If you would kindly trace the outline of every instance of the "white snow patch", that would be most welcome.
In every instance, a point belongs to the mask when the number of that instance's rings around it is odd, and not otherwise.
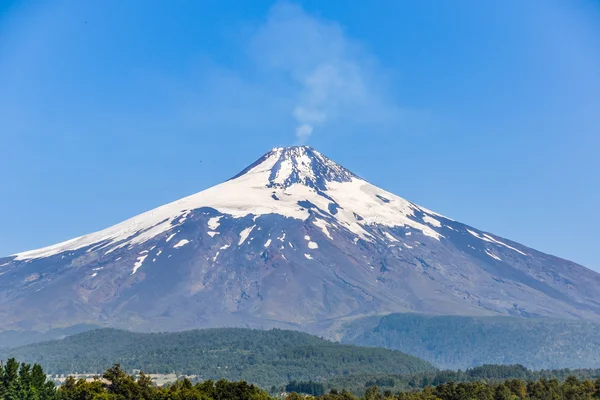
[[[171,235],[167,237],[166,242],[169,242],[176,234],[177,233],[172,233]]]
[[[178,224],[181,225],[186,221],[188,214],[189,216],[190,211],[188,210],[184,210],[183,214],[181,214],[181,215],[177,221]]]
[[[189,240],[185,239],[183,239],[178,242],[178,243],[173,246],[173,248],[179,248],[184,246],[189,243]]]
[[[481,240],[503,246],[519,253],[525,256],[527,256],[527,254],[513,247],[494,238],[487,234],[479,235],[478,233],[468,229],[466,230],[472,235],[476,237]]]
[[[280,164],[280,167],[276,177],[275,176],[274,183],[276,184],[283,185],[288,177],[289,177],[293,170],[293,165],[291,160],[287,159]]]
[[[306,235],[304,237],[305,240],[310,241],[311,240],[310,236]]]
[[[129,244],[127,242],[120,244],[111,248],[104,253],[104,255],[107,255],[118,249],[125,247],[125,246]]]
[[[243,244],[248,237],[252,230],[254,229],[255,225],[252,226],[247,228],[246,228],[240,232],[240,240],[239,238],[238,246]]]
[[[222,217],[223,216],[216,216],[218,217],[213,217],[209,219],[207,224],[209,229],[214,231],[215,230],[220,226],[220,222],[219,222]]]
[[[309,240],[308,247],[310,249],[316,249],[318,248],[318,244],[316,242],[310,241]]]
[[[325,221],[317,218],[317,219],[314,220],[313,224],[321,229],[321,230],[330,240],[334,240],[333,239],[328,229],[329,224]]]
[[[501,258],[496,255],[493,254],[486,249],[485,252],[488,255],[493,258],[497,260],[502,261]]]
[[[333,182],[328,184],[327,195],[334,199],[341,208],[334,217],[340,222],[349,224],[348,229],[364,239],[369,240],[368,235],[361,226],[372,224],[378,224],[391,227],[400,226],[407,226],[421,231],[426,235],[438,240],[443,236],[436,232],[428,226],[415,221],[409,217],[415,217],[415,210],[424,211],[425,210],[399,197],[378,188],[361,179],[355,178],[350,182]],[[379,194],[391,201],[383,206],[375,194]],[[360,221],[355,221],[354,212],[364,218]],[[321,205],[310,199],[313,203],[323,209]]]
[[[220,253],[218,250],[213,258],[213,262],[217,262],[216,261]]]
[[[293,244],[290,242],[288,242],[289,246],[292,248],[294,248]]]
[[[220,234],[220,232],[211,231],[207,231],[207,234],[212,237],[213,237],[218,234]]]
[[[296,159],[297,165],[298,170],[299,170],[301,175],[309,179],[314,179],[314,172],[312,168],[312,161],[310,157],[305,153],[301,153]]]
[[[265,248],[269,247],[271,243],[271,239],[268,239],[264,245]]]
[[[91,269],[94,271],[98,271],[103,269],[105,267],[99,267]]]
[[[135,274],[137,270],[141,267],[144,261],[147,257],[149,255],[145,254],[138,257],[133,267],[133,271],[132,271],[131,275]]]
[[[423,217],[423,221],[433,226],[437,227],[441,227],[443,225],[438,220],[428,215],[426,215]]]
[[[388,232],[384,232],[384,237],[385,235],[387,239],[393,242],[399,242],[399,240],[397,239]]]
[[[282,242],[285,240],[286,235],[285,231],[282,236],[277,238],[279,240]]]
[[[306,253],[304,255],[307,259],[312,260],[313,258],[310,254]]]
[[[93,278],[99,274],[96,272],[94,272],[91,276],[91,278]]]
[[[433,238],[439,240],[440,234],[432,230],[423,230],[422,233],[426,236],[432,237]]]
[[[223,250],[228,248],[231,246],[228,244],[224,244],[226,245],[221,246],[220,249]]]
[[[156,255],[157,257],[161,255],[162,251],[162,249],[160,249],[157,253]]]
[[[412,249],[413,247],[405,243],[403,243],[404,246],[409,249]]]

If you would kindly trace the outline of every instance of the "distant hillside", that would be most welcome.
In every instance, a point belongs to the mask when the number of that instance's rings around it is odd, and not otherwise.
[[[586,368],[600,368],[600,324],[590,322],[570,320],[530,319],[507,317],[480,317],[428,316],[413,314],[393,314],[383,317],[371,317],[357,320],[345,326],[342,342],[365,346],[373,346],[399,350],[409,354],[417,355],[441,368],[462,369],[485,364],[520,364],[533,369]]]
[[[29,345],[6,351],[3,357],[12,356],[24,362],[39,363],[48,373],[74,373],[79,372],[100,373],[113,364],[118,363],[127,370],[139,369],[148,373],[168,373],[173,372],[198,376],[202,379],[215,379],[244,380],[266,387],[283,384],[293,380],[317,380],[338,376],[360,374],[407,374],[435,370],[432,365],[415,357],[391,350],[359,347],[334,343],[300,332],[280,330],[266,331],[232,328],[188,331],[176,333],[135,333],[111,329],[102,329],[85,332],[60,340]]]
[[[29,330],[9,330],[0,332],[0,348],[11,348],[44,341],[61,339],[73,335],[94,329],[98,329],[98,326],[87,324],[80,324],[64,328],[56,328],[44,332]]]

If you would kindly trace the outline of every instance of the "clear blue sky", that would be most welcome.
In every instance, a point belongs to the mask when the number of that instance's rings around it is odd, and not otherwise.
[[[426,1],[310,1],[292,2],[207,0],[195,1],[104,0],[100,1],[0,1],[0,254],[9,254],[54,243],[103,228],[151,208],[201,190],[229,178],[272,147],[306,142],[378,186],[460,221],[600,270],[600,2],[588,0]]]

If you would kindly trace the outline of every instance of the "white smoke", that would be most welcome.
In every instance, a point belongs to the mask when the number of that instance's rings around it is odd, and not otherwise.
[[[296,136],[300,141],[304,141],[306,139],[312,134],[313,130],[314,129],[312,125],[308,124],[302,124],[296,128]]]
[[[385,98],[381,85],[378,81],[383,71],[374,71],[377,62],[360,47],[346,36],[339,24],[309,15],[299,6],[285,2],[273,7],[265,24],[260,27],[253,40],[252,49],[255,57],[269,72],[276,72],[292,83],[295,104],[290,111],[293,118],[296,122],[295,134],[298,142],[305,142],[318,128],[340,120],[368,122],[388,118],[397,111],[395,106]]]

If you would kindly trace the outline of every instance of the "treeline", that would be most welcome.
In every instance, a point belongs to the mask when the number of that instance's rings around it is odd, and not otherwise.
[[[556,379],[527,382],[515,379],[499,383],[473,382],[467,383],[456,383],[452,382],[426,388],[418,392],[403,392],[393,396],[389,392],[388,395],[396,400],[516,400],[521,399],[544,400],[587,400],[600,399],[600,380],[593,381],[589,380],[579,380],[574,377],[570,377],[562,383]],[[365,400],[374,400],[387,398],[385,394],[381,395],[375,386],[365,393]]]
[[[186,378],[163,387],[154,386],[151,379],[142,373],[136,378],[125,373],[118,364],[106,370],[101,379],[90,381],[82,379],[76,380],[70,376],[56,392],[55,400],[202,400],[270,400],[271,398],[265,391],[244,381],[236,382],[231,382],[224,380],[215,381],[210,380],[194,384]]]
[[[286,385],[285,390],[287,392],[295,392],[315,396],[323,395],[326,391],[325,385],[321,382],[307,381],[293,381]],[[272,388],[271,392],[276,392]]]
[[[560,381],[564,381],[569,377],[574,377],[584,380],[594,380],[600,377],[600,369],[580,369],[574,370],[570,369],[548,370],[532,371],[520,365],[485,365],[468,369],[464,371],[440,371],[433,373],[424,373],[402,378],[410,388],[423,388],[429,386],[436,386],[444,383],[453,382],[473,382],[477,381],[490,382],[496,382],[514,379],[518,379],[526,381],[536,381],[544,379],[556,379]]]
[[[358,397],[345,390],[339,391],[333,390],[326,394],[315,396],[307,396],[312,400],[517,400],[521,399],[542,400],[587,400],[600,399],[600,381],[579,380],[573,376],[562,383],[555,379],[550,380],[544,379],[534,382],[527,382],[515,379],[497,383],[474,382],[464,383],[456,383],[452,382],[411,392],[380,391],[376,386],[368,388],[362,397]],[[160,388],[153,386],[150,379],[142,374],[136,379],[124,373],[117,365],[104,372],[101,379],[90,382],[83,380],[76,381],[71,377],[56,392],[55,400],[91,400],[95,399],[114,400],[270,400],[274,398],[258,387],[243,382],[209,381],[194,384],[188,380],[184,379]],[[285,394],[286,400],[300,400],[306,397],[293,393]]]
[[[600,369],[581,369],[575,370],[567,369],[532,371],[520,365],[484,365],[479,367],[471,368],[464,371],[456,371],[446,370],[420,373],[409,375],[371,375],[367,374],[333,378],[325,382],[326,390],[342,388],[356,394],[361,394],[370,387],[377,386],[382,390],[401,391],[411,391],[431,386],[436,386],[451,382],[458,383],[483,382],[488,383],[497,383],[509,380],[535,381],[555,379],[559,381],[563,381],[572,376],[578,379],[594,381],[600,377]]]
[[[164,387],[156,387],[148,376],[142,373],[135,377],[124,372],[119,365],[115,365],[107,370],[100,376],[91,380],[81,379],[77,380],[71,376],[66,379],[63,385],[57,388],[53,381],[48,381],[40,365],[20,364],[14,359],[9,359],[6,364],[0,368],[0,400],[271,400],[270,396],[263,390],[246,382],[210,381],[194,384],[187,379],[181,380]]]
[[[5,365],[0,363],[0,400],[52,400],[56,398],[56,394],[54,382],[46,380],[46,376],[40,365],[36,364],[32,366],[24,363],[20,364],[14,359],[9,359]]]
[[[224,380],[193,383],[187,378],[162,387],[156,387],[148,376],[142,373],[135,377],[126,373],[119,365],[115,365],[107,370],[100,376],[91,380],[69,378],[57,389],[53,382],[46,381],[46,376],[39,365],[20,364],[11,358],[0,370],[0,400],[270,400],[275,399],[265,391],[244,381],[232,382]],[[520,379],[513,379],[495,383],[481,381],[456,383],[450,382],[407,392],[382,391],[376,386],[370,386],[360,398],[346,390],[331,390],[327,393],[314,396],[303,396],[294,392],[284,394],[287,400],[299,400],[303,398],[314,400],[517,400],[521,399],[542,400],[589,400],[600,399],[600,378],[594,381],[589,379],[582,380],[572,376],[562,382],[557,379],[543,379],[528,382]],[[318,383],[300,382],[292,382],[289,387],[309,391],[323,390]]]

